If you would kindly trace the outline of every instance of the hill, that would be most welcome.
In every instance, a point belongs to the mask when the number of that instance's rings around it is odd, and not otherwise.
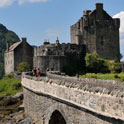
[[[18,38],[17,34],[12,31],[7,29],[3,24],[0,24],[0,79],[1,79],[4,73],[4,53],[6,49],[6,44],[7,42],[11,43],[20,41],[19,36]]]

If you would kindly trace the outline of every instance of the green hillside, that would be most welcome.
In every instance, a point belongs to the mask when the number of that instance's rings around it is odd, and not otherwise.
[[[4,52],[6,48],[6,43],[9,42],[9,43],[18,42],[20,40],[16,33],[14,33],[14,32],[7,29],[4,25],[0,24],[0,79],[1,79],[4,73]]]

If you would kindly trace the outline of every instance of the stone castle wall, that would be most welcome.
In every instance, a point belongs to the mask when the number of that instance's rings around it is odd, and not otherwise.
[[[9,73],[14,72],[14,52],[12,51],[8,52],[5,52],[4,57],[4,66],[5,74],[11,74]]]
[[[15,73],[13,72],[17,71],[17,69],[18,65],[22,62],[27,62],[29,65],[30,69],[34,68],[33,67],[33,47],[31,46],[27,43],[25,38],[22,38],[22,41],[12,44],[12,47],[11,45],[9,50],[9,48],[5,51],[4,58],[4,66],[5,74]],[[18,43],[20,44],[17,44]]]
[[[62,43],[64,44],[48,44],[37,47],[34,48],[34,54],[33,61],[34,65],[33,66],[37,68],[40,68],[42,72],[46,72],[47,67],[48,68],[51,70],[52,69],[55,71],[59,71],[64,72],[62,71],[66,72],[67,69],[70,68],[75,67],[74,70],[79,68],[80,71],[81,67],[83,70],[82,64],[83,66],[84,59],[86,51],[85,49],[85,45],[81,45],[71,44],[70,43],[66,44]],[[74,66],[80,66],[80,68],[78,67],[76,67]]]
[[[70,29],[71,31],[71,43],[80,44],[84,44],[86,45],[86,49],[88,53],[91,53],[95,51],[102,57],[106,59],[115,59],[120,60],[120,49],[119,38],[119,34],[120,20],[118,19],[114,19],[106,13],[106,12],[103,8],[103,4],[97,3],[96,5],[96,9],[92,11],[90,10],[85,10],[83,13],[83,17],[81,17],[76,24],[72,25]]]
[[[14,71],[16,71],[18,66],[21,62],[27,62],[29,65],[31,70],[33,66],[33,47],[28,44],[27,42],[24,42],[18,46],[19,47],[15,49],[14,52]]]
[[[108,124],[111,123],[115,124],[120,123],[124,123],[124,110],[123,112],[124,104],[124,96],[123,89],[124,87],[122,83],[113,81],[106,81],[91,79],[81,79],[58,75],[48,73],[48,77],[46,79],[46,77],[38,79],[39,78],[23,75],[22,80],[22,84],[25,90],[24,89],[24,93],[25,99],[24,100],[26,112],[28,115],[32,116],[35,121],[43,121],[44,119],[45,124],[48,124],[49,119],[53,112],[56,110],[60,111],[64,117],[67,123],[68,124],[72,124],[72,123],[76,124],[81,123],[91,124],[91,122],[98,123]]]

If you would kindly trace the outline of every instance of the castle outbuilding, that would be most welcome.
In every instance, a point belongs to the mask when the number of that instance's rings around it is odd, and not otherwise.
[[[72,44],[68,43],[66,44],[64,43],[60,44],[58,38],[57,39],[55,44],[50,44],[49,42],[45,42],[44,45],[39,46],[34,48],[34,57],[33,59],[34,67],[39,68],[40,68],[42,72],[46,72],[46,69],[49,68],[49,70],[59,71],[62,72],[66,72],[68,74],[72,73],[72,74],[76,72],[74,71],[78,71],[82,70],[85,62],[84,63],[85,52],[86,54],[85,45]]]
[[[96,3],[96,9],[92,11],[90,10],[85,10],[83,13],[83,17],[80,18],[77,23],[71,26],[71,43],[78,44],[85,44],[86,46],[86,51],[87,53],[91,53],[95,51],[102,57],[106,59],[115,59],[120,60],[120,48],[119,39],[119,35],[120,19],[114,19],[109,15],[107,13],[103,8],[103,4],[101,3]]]
[[[18,42],[15,43],[11,45],[12,44],[7,44],[7,48],[4,55],[4,59],[5,73],[6,74],[15,73],[13,72],[17,71],[17,65],[18,67],[19,63],[24,62],[30,63],[29,64],[32,69],[33,65],[33,47],[29,45],[26,41],[26,38],[22,38],[22,41]]]

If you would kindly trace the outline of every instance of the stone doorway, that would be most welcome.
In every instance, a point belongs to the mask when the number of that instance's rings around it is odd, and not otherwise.
[[[60,112],[56,110],[52,113],[50,120],[49,119],[49,124],[66,124],[66,122],[64,118]]]

